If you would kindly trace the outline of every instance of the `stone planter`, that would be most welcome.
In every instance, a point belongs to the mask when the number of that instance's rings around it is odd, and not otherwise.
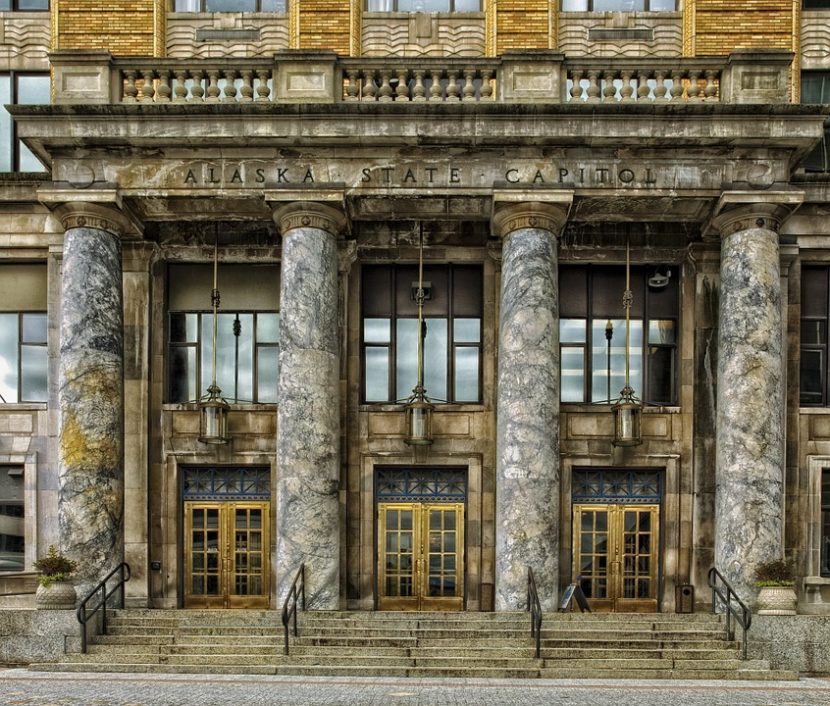
[[[71,610],[75,608],[77,597],[75,587],[71,581],[54,581],[47,587],[39,585],[36,591],[35,600],[36,608],[44,610]]]
[[[756,611],[758,615],[796,615],[797,598],[797,594],[793,586],[767,586],[760,589],[756,604]]]

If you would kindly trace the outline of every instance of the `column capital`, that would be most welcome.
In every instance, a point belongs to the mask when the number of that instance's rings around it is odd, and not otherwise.
[[[505,192],[494,192],[493,199],[492,229],[494,234],[503,238],[516,230],[524,228],[535,228],[547,230],[556,236],[560,235],[567,219],[573,197],[573,192],[567,191],[534,193],[525,191],[519,192],[503,191]]]
[[[144,226],[123,203],[117,189],[113,188],[89,189],[80,194],[77,189],[63,188],[59,185],[48,184],[38,190],[38,200],[52,211],[61,222],[65,231],[71,228],[93,228],[109,232],[117,237],[140,236]]]
[[[805,197],[804,192],[795,191],[755,192],[731,191],[722,193],[713,215],[704,231],[712,236],[722,238],[739,231],[755,229],[764,229],[779,232],[782,224],[801,204]]]
[[[348,219],[343,208],[315,201],[294,201],[294,202],[277,205],[273,212],[273,217],[279,231],[284,236],[291,230],[298,228],[313,228],[323,230],[335,236],[339,236],[348,230]]]

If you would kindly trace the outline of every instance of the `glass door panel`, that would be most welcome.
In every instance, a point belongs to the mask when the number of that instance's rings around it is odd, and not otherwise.
[[[267,608],[269,603],[269,503],[204,503],[186,502],[184,510],[185,528],[185,607],[224,607]]]
[[[573,572],[594,611],[651,612],[657,609],[659,530],[659,506],[653,505],[574,505],[573,535],[574,547],[574,561]]]
[[[379,608],[391,610],[459,610],[463,608],[463,504],[382,503],[378,505],[378,572]]]

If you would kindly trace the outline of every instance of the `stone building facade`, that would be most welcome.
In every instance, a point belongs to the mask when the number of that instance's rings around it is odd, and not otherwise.
[[[533,569],[544,608],[554,610],[566,585],[579,581],[595,610],[685,611],[708,602],[707,573],[715,565],[747,600],[754,599],[753,570],[763,561],[785,556],[796,561],[801,612],[821,613],[830,598],[830,225],[826,136],[830,6],[820,2],[748,4],[713,0],[614,2],[441,3],[233,0],[122,3],[111,11],[77,0],[24,8],[20,0],[3,14],[1,79],[8,79],[8,171],[0,176],[0,583],[4,605],[26,605],[34,561],[52,543],[81,562],[80,585],[88,588],[123,559],[133,569],[126,596],[133,607],[280,607],[301,564],[305,566],[310,606],[319,609],[507,610],[524,607],[528,568]],[[405,403],[417,381],[418,283],[425,289],[424,379],[434,410],[431,445],[407,445]],[[200,442],[200,407],[215,368],[216,381],[230,406],[228,444]],[[641,444],[614,445],[614,404],[629,381],[643,406]],[[211,296],[215,255],[220,304],[214,320]]]

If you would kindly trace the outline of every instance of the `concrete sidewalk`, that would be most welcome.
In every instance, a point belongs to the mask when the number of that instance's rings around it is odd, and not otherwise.
[[[561,680],[422,679],[252,676],[215,676],[159,674],[69,674],[33,672],[23,669],[0,670],[0,706],[42,706],[46,704],[64,706],[259,706],[376,706],[624,706],[828,706],[830,702],[830,679],[812,678],[792,682]]]

